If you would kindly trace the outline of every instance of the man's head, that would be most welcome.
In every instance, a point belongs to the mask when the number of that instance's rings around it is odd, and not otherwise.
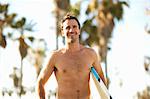
[[[76,20],[76,21],[78,24],[79,30],[80,28],[80,23],[78,19],[74,16],[69,13],[67,13],[66,16],[65,15],[61,22],[61,31],[63,28],[63,23],[67,20],[72,20],[70,19]]]
[[[72,43],[76,41],[79,40],[80,30],[80,24],[77,18],[76,17],[69,14],[67,14],[63,19],[61,22],[61,30],[62,36],[64,36],[69,44],[69,42]]]

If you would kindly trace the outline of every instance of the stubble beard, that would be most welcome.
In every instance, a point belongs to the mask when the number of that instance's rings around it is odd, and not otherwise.
[[[71,36],[68,42],[70,44],[72,44],[76,42],[76,39],[72,36]]]
[[[74,43],[76,40],[74,37],[71,37],[71,43]]]

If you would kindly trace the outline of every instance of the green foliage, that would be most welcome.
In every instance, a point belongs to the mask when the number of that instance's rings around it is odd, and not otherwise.
[[[4,35],[0,34],[0,47],[1,45],[4,49],[6,46],[7,42],[6,41],[6,37]]]
[[[108,40],[111,38],[111,34],[113,30],[114,25],[114,19],[116,18],[118,20],[122,19],[123,13],[123,5],[130,6],[126,3],[128,2],[121,1],[117,1],[115,2],[111,0],[102,0],[102,2],[98,2],[98,0],[91,0],[89,4],[88,5],[86,12],[87,16],[94,16],[91,18],[92,17],[88,17],[91,19],[86,19],[84,23],[83,22],[82,32],[87,33],[89,35],[87,39],[85,41],[81,41],[89,44],[87,45],[97,44],[95,45],[101,46],[100,44],[101,40],[105,39],[104,40],[105,43],[106,41],[105,47],[107,47]],[[101,47],[100,49],[102,49]],[[94,23],[96,24],[93,24]]]
[[[19,49],[21,57],[22,60],[27,54],[28,45],[26,44],[23,37],[20,37],[19,40]]]
[[[33,42],[35,38],[33,37],[28,37],[28,39],[32,42]]]
[[[80,10],[81,4],[81,2],[77,2],[75,5],[71,5],[69,11],[70,12],[74,15],[77,16],[81,15],[80,14],[80,12],[81,8]]]
[[[33,31],[33,26],[36,25],[31,23],[31,21],[28,25],[27,22],[27,21],[25,17],[19,18],[21,19],[16,19],[17,15],[16,13],[8,14],[8,9],[9,5],[8,4],[4,5],[6,4],[0,4],[0,13],[1,17],[0,22],[0,46],[4,48],[6,47],[7,43],[7,39],[16,40],[19,42],[19,50],[21,58],[21,68],[19,70],[19,74],[22,76],[18,76],[15,70],[10,76],[13,80],[14,86],[17,90],[17,94],[21,97],[21,95],[25,94],[27,90],[25,88],[22,84],[22,79],[23,75],[22,71],[23,67],[23,59],[27,56],[28,52],[28,48],[30,47],[31,48],[27,42],[26,41],[26,40],[30,41],[31,44],[35,39],[33,36],[26,36],[25,33],[27,31]],[[11,90],[2,91],[2,94],[5,95],[5,93],[9,93],[7,94],[11,96],[11,94],[15,91],[10,89]],[[45,54],[45,50],[43,51],[44,50],[40,51],[42,50],[38,51],[39,57],[44,56]],[[12,28],[11,29],[13,32],[4,33],[4,30],[8,28]],[[15,30],[16,31],[20,33],[19,37],[13,36],[15,34]],[[41,39],[40,41],[42,41]],[[40,61],[42,61],[41,59]]]
[[[137,99],[150,99],[150,86],[148,86],[141,92],[137,92]]]
[[[150,57],[149,56],[145,56],[144,59],[144,68],[146,72],[150,72]]]
[[[123,5],[128,6],[129,8],[129,6],[126,2],[122,1],[118,2],[117,3],[112,5],[113,6],[109,8],[109,10],[113,16],[114,17],[118,20],[122,19],[123,13],[124,12],[123,9]],[[118,10],[115,9],[120,9]]]
[[[17,70],[18,70],[15,66],[13,69],[13,73],[12,73],[8,76],[13,79],[13,83],[15,88],[18,88],[19,86],[19,81],[20,79],[18,75],[17,74]]]
[[[98,37],[97,26],[92,24],[92,22],[93,18],[91,19],[84,20],[86,21],[83,23],[83,27],[81,29],[82,33],[87,33],[88,34],[88,38],[86,39],[85,40],[83,44],[88,44],[90,46],[93,44],[97,44],[97,43],[99,39]]]
[[[87,8],[86,13],[87,15],[91,13],[92,12],[94,12],[97,8],[98,10],[98,0],[92,0],[91,4],[90,2]]]
[[[69,10],[70,6],[69,7],[70,3],[70,0],[62,0],[64,1],[60,0],[55,0],[56,3],[58,8],[61,10],[65,10],[63,11]]]
[[[9,5],[7,4],[2,4],[4,5],[0,4],[0,13],[4,13],[3,12],[7,11]]]
[[[23,28],[24,24],[25,26],[26,19],[24,17],[22,18],[16,22],[11,25],[12,27],[13,28],[17,28],[15,29],[22,28]]]
[[[81,29],[82,33],[84,31],[88,33],[89,34],[92,32],[90,28],[92,25],[92,20],[94,19],[88,19],[84,21],[83,26]]]
[[[23,31],[24,33],[24,30],[33,31],[33,29],[32,29],[35,24],[30,24],[32,23],[26,24],[26,19],[27,18],[23,17],[18,20],[14,19],[18,16],[17,15],[16,13],[8,14],[8,9],[9,5],[7,3],[6,5],[4,4],[2,5],[0,5],[0,14],[2,15],[2,19],[0,19],[0,46],[4,48],[5,48],[7,44],[6,37],[11,38],[13,34],[14,33],[7,33],[7,35],[4,35],[3,30],[9,27],[10,28],[14,29],[15,30],[20,30],[21,37],[22,36],[24,35]],[[30,41],[32,41],[30,36],[30,39],[29,37]],[[33,37],[32,38],[33,40]]]
[[[14,22],[15,18],[17,15],[16,13],[9,14],[9,16],[6,12],[4,20],[6,24],[6,26],[8,26],[12,27],[12,23]]]

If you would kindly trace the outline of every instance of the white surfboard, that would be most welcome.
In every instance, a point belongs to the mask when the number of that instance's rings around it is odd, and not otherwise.
[[[92,77],[96,87],[101,98],[102,99],[112,99],[111,95],[109,94],[108,90],[103,82],[94,68],[95,67],[91,67],[91,71]]]

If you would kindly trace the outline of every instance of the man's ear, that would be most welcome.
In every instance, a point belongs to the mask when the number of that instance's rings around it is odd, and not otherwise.
[[[64,32],[65,31],[61,30],[61,34],[64,38],[65,34],[64,36]]]

